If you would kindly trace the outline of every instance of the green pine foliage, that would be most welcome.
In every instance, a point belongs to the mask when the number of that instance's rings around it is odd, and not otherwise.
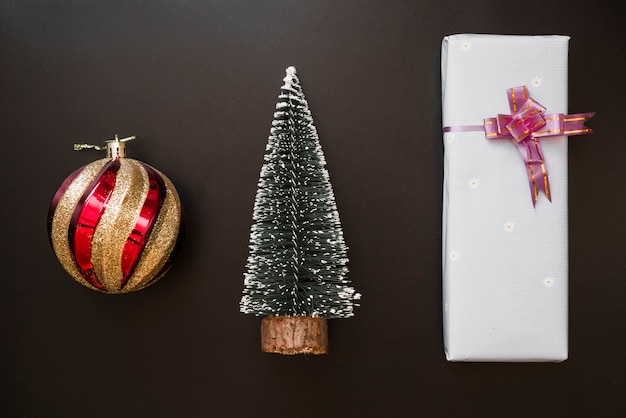
[[[360,296],[347,281],[347,252],[334,195],[316,129],[294,68],[289,66],[279,97],[266,150],[265,161],[261,171],[253,214],[253,223],[250,236],[250,253],[245,274],[243,295],[239,309],[246,314],[283,316],[310,316],[328,318],[345,318],[353,316],[353,308]]]

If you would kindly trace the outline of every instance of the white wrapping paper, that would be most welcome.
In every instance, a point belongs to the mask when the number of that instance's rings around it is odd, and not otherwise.
[[[567,137],[541,138],[541,144],[551,187],[552,203],[542,194],[533,208],[523,159],[512,140],[486,140],[484,132],[449,132],[444,134],[443,256],[443,282],[444,338],[446,357],[450,361],[564,361],[568,355],[568,268]],[[567,112],[567,64],[569,36],[516,36],[463,34],[445,37],[442,46],[443,126],[481,125],[484,118],[510,113],[506,89],[526,85],[531,97],[547,108],[546,113]]]

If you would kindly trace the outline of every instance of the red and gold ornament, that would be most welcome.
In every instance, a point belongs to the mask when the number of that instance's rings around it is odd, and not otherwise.
[[[154,168],[142,162],[126,157],[125,142],[136,137],[119,139],[116,135],[114,140],[106,141],[105,146],[75,145],[76,151],[85,148],[107,149],[107,157],[86,165],[72,173],[62,184],[53,198],[49,209],[48,226],[49,237],[56,256],[65,269],[76,281],[89,288],[106,293],[127,293],[142,289],[160,279],[170,267],[181,243],[183,228],[181,203],[175,187],[167,177]]]

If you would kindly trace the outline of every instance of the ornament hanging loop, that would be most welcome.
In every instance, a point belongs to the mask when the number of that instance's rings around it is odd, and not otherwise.
[[[120,139],[116,133],[113,140],[106,140],[103,145],[83,144],[74,144],[74,151],[80,151],[85,149],[106,150],[107,152],[107,158],[126,158],[126,149],[124,143],[137,138],[138,136],[134,135]]]

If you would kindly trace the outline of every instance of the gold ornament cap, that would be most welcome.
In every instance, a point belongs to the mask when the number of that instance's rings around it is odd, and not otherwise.
[[[74,150],[78,151],[86,149],[107,150],[107,158],[113,158],[111,159],[122,158],[126,158],[126,147],[125,142],[136,139],[138,137],[134,135],[120,139],[116,133],[114,139],[106,140],[103,145],[100,146],[91,144],[74,144]]]

